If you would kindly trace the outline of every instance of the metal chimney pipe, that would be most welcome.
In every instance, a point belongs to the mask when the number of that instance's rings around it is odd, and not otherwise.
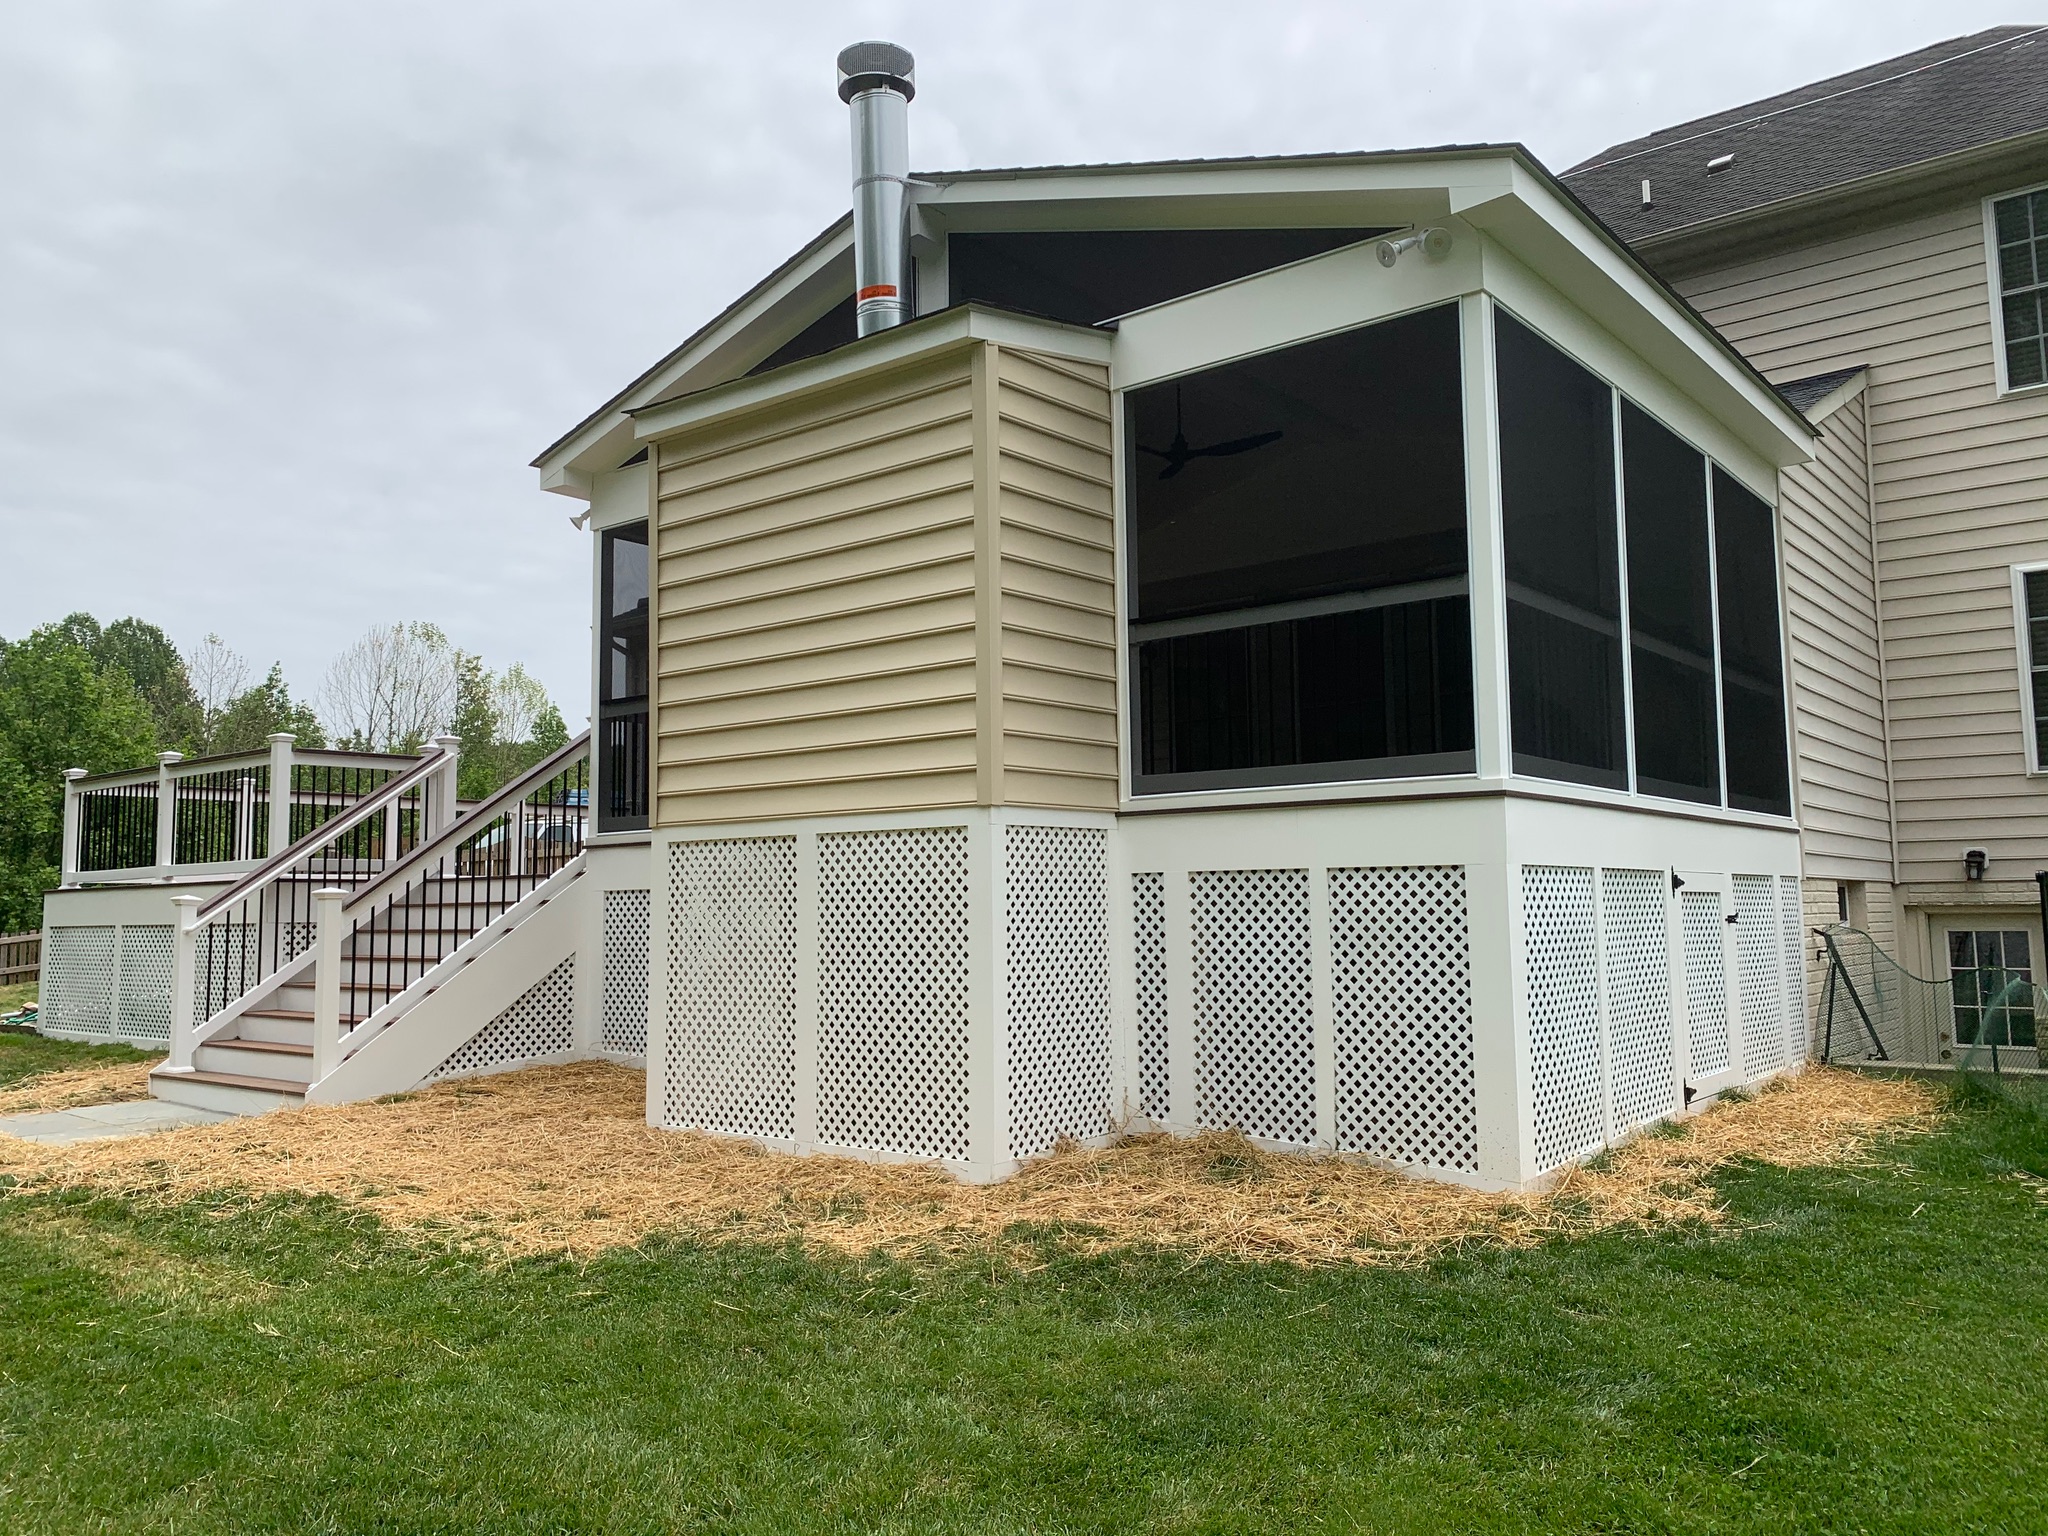
[[[864,336],[901,324],[911,316],[905,223],[908,200],[907,105],[914,95],[914,60],[908,50],[887,42],[869,41],[848,46],[837,55],[838,95],[851,107],[854,233],[857,335]]]

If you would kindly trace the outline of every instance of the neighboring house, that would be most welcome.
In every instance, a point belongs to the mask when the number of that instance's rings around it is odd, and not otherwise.
[[[106,1018],[134,923],[171,958],[143,980],[173,1044],[158,1093],[234,1105],[371,1097],[444,1076],[586,1055],[646,1064],[649,1122],[884,1158],[936,1159],[977,1179],[1127,1123],[1333,1149],[1488,1187],[1522,1186],[1634,1129],[1804,1058],[1807,920],[1891,907],[1895,832],[1913,910],[2009,892],[1970,934],[2025,932],[2026,794],[2009,567],[2039,557],[1956,489],[1996,481],[2036,408],[1993,383],[1982,245],[1966,262],[1948,203],[1734,259],[1710,239],[1732,171],[1648,172],[1592,165],[1562,183],[1515,146],[907,175],[908,55],[866,44],[841,57],[861,165],[854,209],[540,456],[542,485],[582,502],[593,539],[593,736],[456,820],[446,754],[383,769],[284,854],[258,862],[251,830],[173,922],[180,831],[158,834],[157,885],[66,889],[50,903],[53,1018]],[[190,777],[237,827],[298,831],[300,777],[283,742],[270,770],[167,764],[148,793],[170,804]],[[1894,331],[1827,317],[1875,305],[1799,293],[1800,262],[1883,273],[1888,239],[1906,251]],[[2012,761],[1997,820],[1945,830],[1932,806],[1997,751]],[[1903,431],[1931,391],[1956,393],[1960,460],[1930,477]],[[1933,527],[1987,531],[1931,552],[1886,507],[1917,474]],[[75,829],[124,816],[115,786],[78,783]],[[1756,355],[1752,363],[1645,263],[1653,260]],[[1990,850],[1989,881],[1962,883],[1963,843]],[[1804,302],[1812,315],[1769,342],[1767,317]],[[1986,661],[1970,671],[1942,648],[1974,634]]]
[[[1815,463],[1785,473],[1782,501],[1808,923],[1850,920],[1925,977],[2010,970],[2043,980],[2039,871],[2048,866],[2048,165],[2048,28],[2007,27],[1970,35],[1609,148],[1560,178],[1823,429]],[[1967,979],[1952,1039],[1931,1041],[1938,1054],[1971,1037]]]

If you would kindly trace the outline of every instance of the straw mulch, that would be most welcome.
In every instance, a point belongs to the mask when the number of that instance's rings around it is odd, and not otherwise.
[[[1070,1250],[1169,1249],[1195,1257],[1288,1261],[1304,1265],[1414,1263],[1469,1243],[1521,1246],[1620,1225],[1649,1228],[1727,1220],[1709,1176],[1741,1157],[1798,1167],[1865,1159],[1878,1137],[1925,1128],[1936,1118],[1936,1096],[1922,1085],[1820,1069],[1691,1120],[1681,1133],[1644,1136],[1538,1194],[1492,1195],[1404,1176],[1338,1158],[1260,1153],[1235,1134],[1133,1137],[1106,1151],[1062,1150],[993,1187],[968,1187],[934,1167],[880,1166],[846,1158],[781,1156],[709,1136],[653,1130],[645,1124],[642,1074],[590,1062],[446,1084],[378,1104],[308,1108],[139,1139],[60,1147],[7,1145],[0,1159],[21,1190],[82,1185],[145,1200],[323,1194],[372,1211],[391,1230],[507,1256],[552,1252],[584,1257],[670,1231],[712,1241],[798,1242],[813,1251],[915,1257],[980,1251],[1024,1261],[1049,1240]]]
[[[0,1116],[138,1100],[150,1097],[146,1078],[160,1058],[143,1061],[54,1071],[33,1075],[0,1089]]]

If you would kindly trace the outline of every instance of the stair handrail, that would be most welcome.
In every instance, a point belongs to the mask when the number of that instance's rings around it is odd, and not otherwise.
[[[309,852],[337,840],[381,811],[385,806],[422,784],[436,770],[443,767],[448,749],[436,741],[411,769],[395,775],[336,817],[319,824],[220,893],[201,904],[196,915],[201,924],[216,914],[219,910],[250,895],[276,879]]]
[[[310,890],[278,887],[312,860],[384,811],[396,816],[400,801],[418,789],[422,811],[455,819],[456,737],[437,738],[419,760],[334,817],[313,828],[208,901],[190,893],[172,897],[178,912],[173,934],[169,1069],[190,1071],[202,1028],[214,1034],[267,986],[311,963],[317,905]],[[200,973],[199,942],[202,932],[217,925],[209,940],[206,973]],[[435,801],[426,787],[436,775],[446,776],[446,789]],[[386,849],[395,852],[397,824],[387,822]],[[233,925],[219,921],[232,912],[241,916]]]
[[[423,838],[401,858],[349,893],[343,907],[344,914],[381,894],[395,882],[402,882],[419,866],[488,826],[508,803],[517,801],[552,779],[586,753],[592,733],[587,728],[563,746],[463,812],[460,818],[434,834]]]

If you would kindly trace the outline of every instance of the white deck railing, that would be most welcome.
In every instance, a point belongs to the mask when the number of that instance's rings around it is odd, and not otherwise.
[[[94,775],[72,768],[65,776],[61,881],[64,887],[245,873],[354,805],[423,760],[417,756],[322,749],[296,749],[291,733],[271,735],[267,751],[187,759],[176,753],[161,754],[155,767]],[[386,852],[393,860],[407,849],[417,817],[390,817],[389,830],[399,840]]]

